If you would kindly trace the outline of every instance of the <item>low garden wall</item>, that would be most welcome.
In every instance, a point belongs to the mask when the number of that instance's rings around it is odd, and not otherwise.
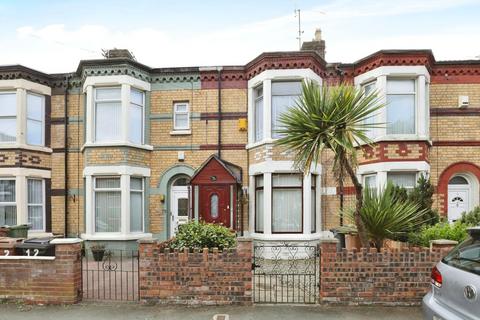
[[[221,305],[233,304],[242,305],[248,305],[252,303],[252,240],[238,239],[237,248],[221,252],[214,250],[210,251],[206,249],[194,252],[182,251],[172,251],[163,248],[159,242],[152,240],[139,240],[139,253],[140,265],[139,269],[140,289],[139,295],[141,302],[146,303],[204,304]]]
[[[441,240],[433,242],[431,248],[407,248],[400,250],[384,250],[378,253],[376,249],[367,249],[349,251],[345,250],[337,252],[337,243],[334,239],[321,242],[320,273],[320,303],[329,304],[369,305],[373,304],[386,305],[418,305],[430,288],[430,276],[433,266],[441,260],[454,245],[454,242]]]
[[[4,256],[0,256],[0,300],[15,301],[34,304],[67,304],[76,303],[81,300],[81,247],[80,240],[74,239],[57,239],[52,241],[55,243],[55,257],[50,257]]]

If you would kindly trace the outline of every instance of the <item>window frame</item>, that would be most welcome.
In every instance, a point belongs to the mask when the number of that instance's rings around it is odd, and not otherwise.
[[[411,192],[417,185],[418,178],[419,176],[419,172],[417,171],[388,171],[386,176],[386,180],[387,184],[389,181],[389,177],[387,177],[391,174],[414,174],[415,178],[413,187],[409,187],[401,186],[407,190],[407,192]],[[393,185],[397,186],[396,184]]]
[[[45,232],[46,228],[46,196],[45,183],[45,179],[41,178],[31,177],[26,177],[26,184],[27,182],[26,189],[27,208],[26,217],[29,224],[31,223],[28,221],[29,215],[29,208],[32,206],[41,206],[43,215],[42,219],[43,223],[43,228],[41,229],[32,229],[28,231],[35,232]],[[41,205],[37,204],[33,204],[29,203],[28,198],[28,191],[29,193],[28,185],[28,181],[30,180],[34,180],[41,181],[42,183],[42,203]]]
[[[15,107],[15,116],[10,116],[12,115],[6,116],[0,116],[0,120],[5,119],[14,119],[15,121],[15,126],[16,130],[15,135],[15,140],[11,141],[1,141],[0,139],[0,144],[14,144],[18,143],[18,139],[17,135],[18,129],[18,113],[17,102],[16,102]],[[17,94],[18,94],[17,91],[5,90],[6,91],[0,90],[0,95],[5,94],[13,94],[15,97],[15,102],[18,99]]]
[[[274,139],[278,139],[282,137],[283,136],[275,131],[279,129],[275,127],[276,118],[274,118],[274,108],[273,97],[275,96],[286,97],[290,97],[294,95],[288,94],[273,94],[273,88],[276,83],[298,83],[303,84],[304,79],[300,78],[296,79],[283,79],[273,80],[271,81],[270,100],[270,117],[271,129],[270,127],[271,133],[271,138]],[[302,92],[301,91],[299,95],[297,95],[297,99],[302,96]]]
[[[123,119],[122,112],[123,114],[122,91],[122,87],[120,84],[115,86],[94,86],[93,89],[93,133],[93,142],[96,143],[120,142],[123,140],[122,137],[124,132],[127,128],[123,128]],[[97,123],[97,93],[96,95],[98,89],[120,89],[120,96],[119,100],[113,99],[99,100],[102,102],[112,103],[113,102],[120,102],[120,136],[118,139],[108,140],[103,140],[99,141],[97,137],[98,136],[97,132],[98,128]],[[130,96],[129,99],[130,101]]]
[[[141,216],[141,222],[142,230],[140,231],[132,231],[131,228],[131,223],[130,226],[130,230],[127,231],[130,233],[144,233],[145,231],[145,178],[142,176],[130,176],[129,179],[130,187],[130,191],[129,196],[131,202],[131,196],[132,192],[135,193],[141,193],[142,200],[141,201],[142,205]],[[131,178],[137,179],[141,179],[142,188],[141,190],[137,189],[132,189]],[[128,218],[130,222],[131,220],[132,214],[130,209]]]
[[[135,142],[131,141],[130,132],[130,127],[131,123],[129,120],[128,127],[128,129],[129,127],[127,139],[130,143],[143,145],[145,142],[145,116],[146,96],[145,91],[140,89],[133,86],[130,86],[130,92],[128,108],[128,112],[132,106],[132,104],[137,107],[140,107],[142,111],[141,114],[141,139],[140,143]],[[131,92],[135,90],[139,92],[142,94],[142,100],[143,104],[141,105],[137,105],[139,104],[133,102],[132,100],[132,96]]]
[[[386,136],[413,136],[418,134],[418,123],[417,125],[418,117],[418,76],[412,77],[405,77],[392,75],[386,77],[385,90],[385,97],[386,101],[385,112],[385,121],[386,123],[385,128],[385,132]],[[402,96],[413,95],[414,104],[413,109],[414,113],[413,122],[413,133],[389,133],[388,109],[389,105],[388,102],[388,98],[390,95],[395,96]],[[388,93],[388,81],[401,81],[403,80],[409,80],[414,82],[414,92],[404,92]]]
[[[257,191],[263,191],[263,205],[265,201],[265,191],[264,187],[265,183],[265,177],[263,174],[259,174],[254,176],[255,184],[255,208],[254,225],[254,229],[255,233],[259,233],[263,234],[265,229],[265,226],[263,226],[263,230],[260,231],[257,227]],[[261,176],[263,180],[263,184],[262,186],[258,186],[258,181]],[[263,212],[263,217],[262,215],[263,221],[265,216],[265,212]]]
[[[25,127],[26,133],[25,138],[25,142],[27,145],[38,146],[45,146],[45,115],[46,103],[46,99],[45,95],[39,94],[36,93],[31,91],[26,91],[26,96],[25,115],[26,121]],[[42,102],[41,111],[41,120],[39,121],[36,119],[30,119],[28,116],[28,95],[36,96],[41,98]],[[29,119],[31,121],[40,122],[41,124],[41,142],[42,143],[38,144],[29,143],[28,138],[28,132],[29,128],[28,123]]]
[[[362,84],[361,87],[364,94],[366,95],[370,94],[370,92],[377,90],[377,79],[374,79],[369,81]],[[364,124],[374,124],[378,115],[376,112],[375,114],[371,115],[372,116],[364,120]],[[375,129],[377,128],[368,128],[366,133],[367,137],[371,139],[375,138]],[[373,89],[371,89],[367,92],[367,87],[373,87]]]
[[[317,221],[317,191],[318,193],[317,187],[317,183],[316,178],[317,180],[317,175],[312,173],[310,182],[311,188],[311,201],[313,201],[313,212],[311,212],[311,218],[313,217],[314,219],[310,221],[311,227],[310,226],[311,232],[312,234],[317,232],[317,225],[316,227]],[[302,224],[303,226],[303,221]]]
[[[190,105],[189,101],[178,101],[173,103],[173,130],[176,131],[186,131],[191,129],[190,118]],[[186,127],[178,127],[176,123],[177,119],[177,115],[186,115],[187,117],[187,123]],[[186,111],[177,111],[177,107],[183,105],[187,106],[186,107]]]
[[[93,194],[92,198],[93,214],[93,234],[103,234],[114,235],[122,233],[122,218],[123,214],[122,205],[122,190],[121,175],[96,175],[92,177],[92,190]],[[105,231],[97,231],[96,219],[97,217],[96,208],[95,203],[96,205],[96,196],[97,192],[109,192],[113,192],[112,191],[120,193],[120,226],[119,231],[111,231],[113,232]],[[100,191],[97,189],[96,183],[98,178],[103,179],[114,178],[119,180],[119,188],[100,188]]]
[[[1,205],[0,206],[15,206],[15,223],[18,224],[19,216],[17,200],[17,184],[16,177],[0,177],[0,180],[7,180],[12,181],[12,179],[15,183],[14,182],[15,197],[15,201],[13,202],[0,202]]]
[[[305,216],[304,207],[304,180],[301,173],[277,172],[279,173],[272,173],[271,178],[271,200],[270,198],[271,206],[271,234],[304,234],[304,214]],[[273,203],[274,193],[275,189],[279,190],[286,189],[300,189],[301,195],[301,221],[300,223],[301,227],[301,231],[274,231],[273,225],[274,217]],[[275,187],[273,182],[275,175],[296,175],[300,175],[301,179],[301,186],[277,186]]]
[[[369,187],[367,183],[367,178],[374,177],[375,179],[375,191],[377,188],[377,173],[367,173],[362,175],[362,184],[364,188]],[[372,189],[371,187],[370,189]]]
[[[253,125],[254,127],[254,142],[258,142],[263,140],[264,138],[264,126],[265,110],[264,112],[265,107],[264,90],[263,84],[261,84],[254,88],[253,89],[254,95],[255,95],[253,108],[254,108],[254,121]],[[261,132],[257,132],[258,128],[257,123],[257,110],[258,106],[257,103],[260,102],[261,100],[261,116],[262,114],[261,123]],[[261,89],[261,95],[258,95],[258,93]]]

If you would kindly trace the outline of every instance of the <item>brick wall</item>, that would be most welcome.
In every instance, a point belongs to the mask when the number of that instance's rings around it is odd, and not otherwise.
[[[336,241],[326,241],[321,243],[320,274],[320,303],[333,304],[368,305],[372,304],[387,305],[418,305],[430,288],[430,275],[432,267],[452,248],[452,244],[445,245],[444,243],[433,245],[431,249],[425,248],[419,248],[390,251],[385,250],[379,253],[375,249],[355,251],[345,251],[337,252]]]
[[[0,300],[9,300],[35,304],[68,304],[80,302],[81,296],[81,258],[80,254],[81,246],[79,242],[78,243],[56,244],[55,257],[40,257],[25,259],[25,257],[0,257]]]
[[[252,274],[251,270],[252,248],[252,240],[239,239],[237,248],[220,252],[216,251],[210,252],[206,248],[201,252],[172,252],[161,250],[161,244],[156,241],[140,241],[139,249],[140,267],[139,275],[140,299],[143,303],[150,302],[181,304],[192,304],[225,305],[229,304],[248,305],[252,303]]]

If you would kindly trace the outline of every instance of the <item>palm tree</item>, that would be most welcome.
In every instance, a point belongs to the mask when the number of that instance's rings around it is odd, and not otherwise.
[[[356,203],[353,215],[362,246],[369,247],[368,236],[360,214],[363,203],[362,185],[358,179],[355,172],[357,166],[356,155],[356,146],[373,143],[366,133],[369,129],[378,127],[382,124],[369,122],[377,111],[385,106],[380,101],[376,92],[365,94],[363,90],[358,89],[352,86],[343,84],[335,87],[320,86],[311,80],[303,84],[302,94],[296,103],[296,107],[290,109],[281,115],[280,122],[282,127],[277,132],[283,136],[276,142],[281,146],[293,151],[295,167],[307,174],[312,164],[317,164],[322,152],[327,149],[333,151],[333,167],[335,176],[341,184],[345,176],[349,176],[355,188]]]

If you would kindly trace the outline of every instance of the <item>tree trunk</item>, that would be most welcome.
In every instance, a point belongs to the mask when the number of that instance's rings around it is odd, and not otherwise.
[[[356,175],[349,161],[345,157],[343,162],[348,173],[351,179],[355,189],[356,199],[356,204],[354,214],[354,218],[360,240],[361,244],[363,248],[369,248],[370,246],[365,226],[361,218],[360,212],[363,205],[363,188],[361,184],[358,180]]]

